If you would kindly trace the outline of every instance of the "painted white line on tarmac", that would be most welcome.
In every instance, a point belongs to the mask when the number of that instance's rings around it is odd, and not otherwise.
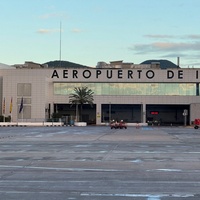
[[[1,191],[0,189],[0,193],[9,194],[35,194],[35,193],[39,194],[37,193],[42,194],[61,194],[64,192],[51,191],[47,192],[45,191],[43,192],[44,191],[37,192],[39,191],[35,192],[33,191],[34,192],[30,191],[7,191],[5,190]]]
[[[160,197],[158,196],[150,196],[146,199],[149,200],[160,200]]]
[[[121,194],[107,193],[109,194],[103,193],[81,193],[80,196],[97,197],[99,196],[104,197],[133,197],[137,198],[138,197],[143,198],[147,198],[147,200],[159,200],[164,197],[169,197],[184,198],[193,197],[196,195],[194,194],[160,194],[156,195],[148,194]],[[37,193],[42,194],[62,194],[65,192],[59,191],[61,192],[55,191],[42,191],[38,192],[30,191],[12,191],[0,190],[0,193],[9,194],[33,194]]]
[[[166,152],[168,151],[163,152],[165,151],[135,151],[133,150],[132,152],[118,151],[116,150],[111,153],[118,154],[134,154],[132,153],[139,154],[200,154],[200,152],[178,152],[174,150],[172,153],[172,151]]]
[[[194,194],[154,194],[156,195],[150,194],[126,194],[110,193],[81,193],[81,196],[95,196],[93,197],[97,196],[110,197],[136,197],[149,198],[146,200],[159,200],[160,198],[167,197],[185,198],[190,197],[194,197]]]
[[[145,170],[148,171],[159,171],[172,172],[180,172],[184,170],[178,169],[153,169],[151,170]]]
[[[35,169],[50,170],[54,170],[59,171],[57,170],[70,171],[94,171],[113,172],[126,171],[124,170],[110,169],[106,169],[90,168],[60,168],[54,167],[56,168],[52,167],[42,167],[26,166],[14,166],[4,165],[0,165],[0,168],[15,168],[30,169]]]

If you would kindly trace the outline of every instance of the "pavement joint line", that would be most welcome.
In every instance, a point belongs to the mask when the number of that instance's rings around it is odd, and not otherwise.
[[[115,152],[114,151],[118,148],[119,144],[115,144],[117,145],[114,145],[114,147],[108,151],[107,151],[105,156],[104,156],[103,160],[107,160],[108,156],[109,158],[110,153],[114,153],[115,155]],[[117,154],[118,154],[118,153],[117,152]]]
[[[17,182],[22,183],[56,183],[54,182],[59,183],[65,183],[63,182],[70,183],[81,183],[94,182],[98,182],[96,181],[98,180],[90,181],[92,180],[88,181],[81,181],[79,180],[75,181],[67,180],[65,181],[61,180],[57,180],[53,181],[47,180],[46,181],[42,180],[34,181],[36,180],[15,180],[11,179],[13,180],[0,180],[0,183],[8,183],[12,182],[19,183]],[[192,181],[185,181],[184,183],[180,181],[148,181],[149,184],[153,183],[160,184],[170,184],[168,183],[173,184],[200,184],[200,182]],[[137,184],[146,183],[145,179],[144,181],[128,181],[130,180],[126,181],[127,180],[123,181],[118,180],[116,181],[115,179],[115,182],[119,182],[119,183],[123,182],[131,184],[132,183]],[[104,180],[100,180],[102,181],[98,181],[99,182],[104,182]]]

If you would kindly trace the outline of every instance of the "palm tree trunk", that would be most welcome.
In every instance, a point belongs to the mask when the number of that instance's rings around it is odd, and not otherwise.
[[[82,111],[83,109],[82,108],[83,104],[81,104],[80,109],[80,120],[82,123]]]
[[[79,122],[79,107],[77,103],[76,105],[76,115],[75,113],[76,118],[76,122]]]

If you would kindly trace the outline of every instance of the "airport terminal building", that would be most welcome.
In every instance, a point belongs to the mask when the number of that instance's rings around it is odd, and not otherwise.
[[[107,123],[111,120],[123,120],[129,123],[157,123],[161,125],[182,125],[186,122],[189,126],[196,118],[200,118],[200,90],[199,86],[200,78],[200,68],[184,68],[162,69],[156,66],[138,65],[112,67],[82,68],[49,68],[47,66],[31,63],[27,65],[10,67],[9,69],[0,69],[0,85],[1,115],[6,117],[11,116],[11,121],[25,121],[29,122],[42,121],[46,121],[50,119],[55,112],[59,116],[71,118],[76,115],[76,106],[69,105],[69,95],[73,93],[74,87],[79,87],[86,86],[94,92],[94,104],[92,107],[87,104],[83,105],[82,121],[92,124],[98,125]]]

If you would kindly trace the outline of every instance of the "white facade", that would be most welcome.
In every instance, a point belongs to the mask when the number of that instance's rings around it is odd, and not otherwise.
[[[64,87],[63,83],[75,86],[76,87],[78,83],[86,84],[97,83],[101,86],[94,86],[99,90],[94,92],[95,116],[91,116],[94,118],[96,124],[102,124],[104,121],[103,115],[109,115],[110,113],[102,111],[102,105],[109,105],[111,106],[118,105],[118,110],[120,109],[120,105],[138,105],[141,110],[139,111],[133,111],[136,115],[140,115],[141,122],[146,122],[148,105],[152,107],[156,110],[156,106],[161,105],[171,105],[175,106],[182,105],[187,105],[189,110],[188,120],[190,124],[196,118],[200,118],[200,100],[199,93],[200,69],[146,69],[98,69],[94,68],[66,69],[51,69],[47,68],[41,69],[20,69],[4,69],[0,70],[0,83],[1,91],[0,95],[1,101],[1,113],[6,117],[10,115],[12,117],[12,121],[19,121],[23,120],[30,121],[44,121],[48,119],[55,110],[55,105],[62,105],[69,104],[69,96],[65,88],[58,94],[56,90],[56,84]],[[164,94],[142,94],[142,90],[135,94],[131,94],[130,85],[128,86],[126,95],[114,93],[112,89],[106,93],[104,91],[100,84],[105,85],[110,84],[114,85],[120,83],[125,84],[150,84],[149,88],[153,88],[156,84],[156,88],[160,87],[159,84],[172,84],[170,83],[191,85],[193,93],[178,94],[174,93]],[[19,109],[22,97],[24,101],[23,104],[24,108],[23,112],[19,114]],[[11,98],[12,100],[12,111],[10,114],[10,108]],[[125,110],[120,112],[124,115]],[[176,115],[180,118],[180,113]],[[134,115],[133,120],[137,118]],[[120,90],[119,87],[116,91]],[[160,110],[160,116],[162,114]]]

